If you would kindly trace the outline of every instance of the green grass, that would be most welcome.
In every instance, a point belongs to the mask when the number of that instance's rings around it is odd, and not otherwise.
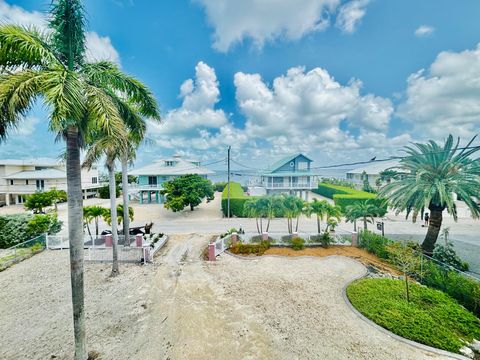
[[[480,340],[480,319],[462,307],[453,299],[443,292],[415,284],[410,284],[410,303],[407,302],[405,294],[405,283],[399,280],[383,279],[361,279],[350,284],[347,289],[347,295],[354,307],[367,317],[379,325],[405,338],[437,348],[458,353],[460,348],[464,346],[463,341],[471,342],[475,338]]]

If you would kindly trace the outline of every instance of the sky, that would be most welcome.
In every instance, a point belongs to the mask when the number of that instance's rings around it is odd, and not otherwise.
[[[442,140],[450,133],[466,141],[480,130],[480,28],[478,24],[480,0],[249,0],[161,0],[86,0],[84,4],[87,16],[87,56],[89,61],[108,59],[118,63],[124,71],[138,78],[151,88],[161,106],[162,124],[149,121],[147,137],[151,140],[138,150],[136,166],[177,153],[208,163],[225,159],[227,146],[232,146],[232,158],[246,167],[262,167],[283,155],[302,152],[312,158],[317,166],[366,160],[400,155],[402,147],[413,141]],[[55,134],[48,132],[48,111],[39,100],[26,118],[0,147],[0,158],[19,158],[37,156],[57,157],[63,150],[64,144],[55,142]],[[50,0],[0,0],[0,21],[44,27]]]

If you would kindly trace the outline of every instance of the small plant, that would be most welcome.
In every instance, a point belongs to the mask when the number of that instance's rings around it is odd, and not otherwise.
[[[299,237],[295,237],[290,240],[291,245],[292,249],[296,251],[303,250],[305,247],[305,240]]]
[[[326,231],[321,235],[320,235],[319,239],[322,247],[327,248],[335,242],[335,241],[334,237],[328,232]]]
[[[434,249],[433,256],[434,259],[439,261],[456,269],[462,271],[469,271],[469,263],[462,261],[456,253],[454,249],[453,243],[447,241],[445,245],[436,244]]]
[[[234,245],[229,249],[232,253],[237,254],[251,255],[255,255],[259,256],[264,254],[266,250],[270,249],[270,242],[268,241],[261,241],[260,243],[256,244],[248,244],[238,243]]]
[[[338,221],[332,218],[331,218],[327,220],[327,230],[331,230],[329,231],[334,232],[336,227],[338,226]]]

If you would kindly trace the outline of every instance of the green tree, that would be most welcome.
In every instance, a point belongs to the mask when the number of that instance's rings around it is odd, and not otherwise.
[[[296,231],[298,231],[298,217],[302,214],[302,210],[304,206],[304,201],[296,196],[290,195],[283,195],[282,197],[283,207],[282,205],[284,215],[287,219],[287,226],[289,234],[293,234],[293,219],[297,217]]]
[[[479,151],[480,147],[470,147],[476,137],[472,138],[465,148],[460,148],[460,138],[455,142],[452,135],[449,135],[443,146],[433,141],[424,144],[418,143],[405,147],[407,154],[400,162],[398,167],[399,173],[399,179],[387,185],[381,190],[381,194],[387,198],[391,207],[399,212],[406,211],[407,217],[411,214],[414,222],[423,208],[428,208],[430,212],[430,219],[427,233],[422,244],[423,251],[428,255],[432,255],[442,224],[443,211],[447,210],[457,222],[457,209],[454,199],[454,194],[458,195],[470,210],[473,218],[480,218],[480,206],[478,202],[478,190],[480,186],[480,158],[474,158],[474,154]]]
[[[257,231],[260,235],[263,231],[263,227],[262,218],[263,217],[261,207],[259,203],[259,198],[251,198],[244,203],[244,215],[250,218],[255,218]],[[259,221],[260,218],[260,223]]]
[[[117,224],[120,225],[123,223],[124,215],[124,209],[123,204],[119,204],[118,206],[117,204]],[[110,226],[111,224],[111,213],[110,209],[104,209],[106,210],[104,214],[103,213],[103,218]],[[134,216],[134,211],[132,207],[128,207],[128,219],[133,222]]]
[[[356,220],[361,219],[364,225],[364,230],[368,229],[367,223],[373,223],[376,217],[380,217],[385,215],[387,210],[385,201],[380,200],[376,199],[367,199],[369,200],[355,202],[355,203],[346,207],[346,213],[347,221],[352,221],[355,225]],[[356,227],[354,224],[355,230],[356,232]]]
[[[100,128],[105,132],[122,139],[124,135],[117,97],[118,92],[132,94],[133,102],[143,110],[157,110],[157,105],[153,97],[145,97],[150,92],[136,80],[124,74],[114,65],[107,62],[89,63],[85,62],[85,44],[84,15],[81,0],[54,0],[49,19],[50,32],[42,33],[35,29],[6,24],[0,27],[0,140],[5,138],[9,130],[17,126],[33,105],[35,99],[41,99],[51,111],[49,128],[66,141],[67,192],[72,294],[75,347],[75,359],[87,359],[85,335],[83,267],[83,217],[80,156],[80,148],[91,127]]]
[[[164,189],[160,192],[164,195],[166,195],[165,208],[170,209],[175,212],[183,210],[185,207],[189,206],[191,211],[202,202],[206,198],[208,202],[214,199],[214,193],[212,183],[206,179],[197,174],[188,174],[174,179],[163,184]]]
[[[89,224],[93,220],[95,224],[95,235],[98,236],[99,234],[99,219],[104,217],[105,213],[109,210],[103,207],[94,205],[95,206],[87,206],[83,208],[84,218],[86,221],[87,219]]]
[[[43,192],[39,191],[30,195],[26,195],[26,200],[24,204],[24,207],[29,210],[33,210],[34,214],[44,213],[44,208],[53,205],[52,195],[48,192]]]
[[[52,201],[55,207],[55,212],[59,211],[58,210],[57,204],[60,202],[68,201],[67,200],[67,193],[63,190],[59,190],[54,187],[47,192],[51,195]]]
[[[338,224],[338,223],[341,219],[342,212],[341,211],[341,207],[330,204],[328,204],[325,208],[325,214],[326,218],[327,226],[325,231],[328,231],[331,227],[334,231],[334,229]]]
[[[326,200],[322,200],[314,199],[313,200],[310,204],[312,213],[316,215],[317,223],[317,229],[319,235],[321,232],[321,220],[323,221],[327,211],[327,209],[330,205]]]

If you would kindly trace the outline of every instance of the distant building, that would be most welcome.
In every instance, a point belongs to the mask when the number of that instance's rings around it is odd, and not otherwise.
[[[312,160],[306,156],[300,153],[284,157],[270,166],[270,170],[261,174],[261,186],[265,188],[267,194],[272,194],[287,193],[298,196],[308,201],[308,193],[309,191],[318,187],[318,180],[320,174],[312,170],[311,166]]]
[[[20,204],[25,201],[25,195],[33,194],[38,191],[47,191],[53,188],[60,190],[67,190],[67,180],[65,164],[54,159],[44,158],[40,159],[6,160],[0,160],[0,205]],[[82,179],[82,189],[84,194],[84,198],[95,196],[99,187],[98,171],[95,165],[90,170],[82,169],[81,177]]]
[[[180,156],[175,156],[159,160],[149,165],[129,171],[129,175],[138,176],[137,184],[132,184],[129,189],[129,196],[136,198],[142,203],[146,202],[150,202],[163,203],[163,198],[160,193],[163,188],[163,183],[183,175],[192,174],[197,174],[205,178],[214,173],[214,172],[205,167],[202,167],[200,161],[184,159]]]
[[[348,171],[346,175],[346,179],[350,181],[358,184],[363,183],[363,177],[366,176],[371,186],[376,186],[376,182],[380,177],[380,173],[390,168],[394,168],[399,165],[399,160],[393,160],[387,161],[377,162],[370,164]]]

